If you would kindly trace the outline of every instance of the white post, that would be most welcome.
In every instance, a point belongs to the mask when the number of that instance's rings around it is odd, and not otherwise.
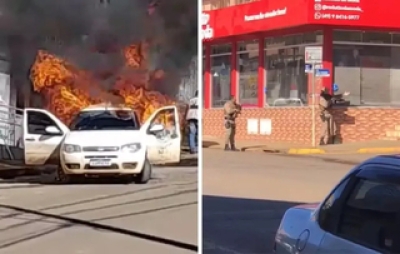
[[[316,137],[315,139],[316,133],[316,127],[315,110],[315,102],[316,104],[315,95],[315,84],[316,74],[316,70],[315,65],[316,67],[315,61],[313,61],[312,66],[312,105],[311,104],[312,108],[312,147],[316,147]]]

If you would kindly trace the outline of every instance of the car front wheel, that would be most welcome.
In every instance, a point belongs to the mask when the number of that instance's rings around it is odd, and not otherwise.
[[[56,171],[55,174],[55,179],[56,183],[61,184],[67,184],[71,183],[71,179],[72,177],[70,175],[66,174],[65,173],[61,166],[58,166]]]
[[[146,159],[144,163],[143,168],[140,174],[136,175],[134,179],[134,183],[139,184],[144,184],[149,183],[147,182],[151,179],[152,173],[152,166],[148,160]]]

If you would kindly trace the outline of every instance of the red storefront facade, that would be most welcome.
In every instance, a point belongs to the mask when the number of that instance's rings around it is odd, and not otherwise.
[[[289,142],[310,145],[319,139],[320,125],[318,110],[313,111],[320,89],[326,86],[332,93],[334,84],[339,88],[337,92],[350,91],[347,105],[335,106],[334,113],[341,142],[350,142],[383,139],[396,139],[400,134],[400,42],[400,17],[397,13],[400,2],[393,0],[378,2],[367,0],[259,0],[261,1],[216,10],[203,13],[203,95],[204,99],[203,134],[213,136],[224,136],[222,105],[231,95],[235,95],[244,108],[237,122],[237,139]],[[315,77],[305,71],[308,61],[306,53],[308,47],[321,48],[321,60],[316,63],[318,67],[329,70],[330,75],[326,77]]]

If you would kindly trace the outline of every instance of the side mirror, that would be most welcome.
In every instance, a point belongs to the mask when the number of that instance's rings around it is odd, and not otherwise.
[[[48,134],[53,135],[57,135],[61,134],[60,130],[55,126],[48,126],[45,128],[45,132]]]
[[[161,124],[155,124],[152,126],[151,127],[149,131],[151,133],[156,133],[160,132],[164,130],[164,126]]]

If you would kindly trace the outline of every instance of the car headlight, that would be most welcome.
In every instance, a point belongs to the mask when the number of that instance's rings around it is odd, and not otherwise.
[[[67,153],[77,153],[81,152],[81,147],[77,145],[69,144],[64,144],[63,150]]]
[[[141,148],[141,144],[139,143],[130,143],[132,144],[127,144],[122,146],[121,149],[124,152],[128,152],[133,153],[139,151]]]

